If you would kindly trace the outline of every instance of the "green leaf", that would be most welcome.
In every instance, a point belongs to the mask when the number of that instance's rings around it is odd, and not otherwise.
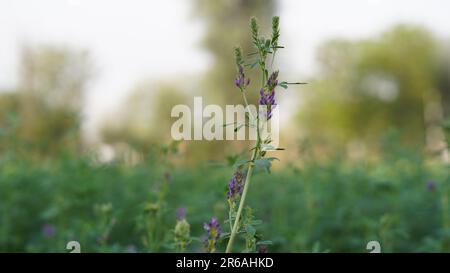
[[[263,144],[262,146],[261,144],[261,151],[270,151],[285,150],[284,148],[276,148],[271,145],[267,144]]]
[[[252,69],[259,63],[259,60],[256,60],[254,63],[246,65]]]
[[[271,166],[271,162],[274,160],[279,160],[279,159],[274,157],[270,157],[268,158],[264,158],[256,160],[254,162],[256,166],[265,169],[269,174],[270,172]]]
[[[194,242],[203,242],[203,239],[199,237],[197,237],[191,236],[189,239]]]
[[[281,82],[278,84],[278,85],[285,89],[289,88],[288,87],[288,83],[285,81]]]
[[[233,166],[239,158],[239,155],[233,154],[235,155],[226,155],[225,158],[226,162],[228,166]]]
[[[285,89],[287,89],[289,85],[304,85],[308,83],[302,82],[290,82],[282,81],[284,82],[279,82],[281,83],[277,84]]]
[[[234,167],[239,167],[244,165],[250,162],[250,160],[237,160],[234,165]]]
[[[259,245],[272,245],[273,243],[273,242],[269,240],[264,240],[266,241],[260,241],[255,244]]]
[[[262,220],[253,220],[252,219],[251,224],[255,226],[257,225],[261,225],[262,224]]]
[[[256,229],[251,225],[246,225],[245,228],[247,235],[251,236],[249,237],[254,237],[256,233]]]

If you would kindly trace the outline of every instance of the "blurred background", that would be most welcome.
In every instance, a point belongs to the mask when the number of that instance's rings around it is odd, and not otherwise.
[[[248,201],[264,223],[258,230],[263,238],[271,241],[268,252],[364,252],[367,241],[378,240],[385,252],[450,252],[450,184],[448,146],[450,130],[450,36],[449,2],[443,0],[415,1],[355,0],[334,1],[248,0],[208,1],[204,0],[174,1],[0,0],[0,252],[64,252],[66,241],[78,240],[84,251],[173,252],[173,232],[178,207],[186,209],[192,236],[202,237],[202,223],[215,215],[222,224],[227,214],[226,191],[236,160],[248,158],[248,143],[240,141],[171,141],[170,130],[175,119],[169,116],[175,104],[193,105],[193,96],[202,96],[205,104],[241,104],[240,95],[234,85],[235,71],[233,47],[240,44],[246,53],[252,52],[248,24],[250,16],[258,17],[263,32],[270,30],[271,16],[280,15],[281,44],[287,48],[279,51],[274,67],[280,68],[280,79],[292,82],[300,81],[309,83],[278,92],[277,99],[281,113],[280,145],[287,150],[274,153],[281,161],[275,163],[272,174],[258,173]],[[188,251],[201,251],[202,243],[194,241]],[[256,102],[258,87],[252,87],[250,99]]]

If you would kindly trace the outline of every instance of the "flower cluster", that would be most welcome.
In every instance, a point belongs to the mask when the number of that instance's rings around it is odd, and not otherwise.
[[[436,185],[434,181],[430,180],[429,180],[426,185],[427,189],[427,190],[432,191],[434,191],[436,187]]]
[[[205,240],[205,248],[206,252],[211,253],[215,252],[218,239],[219,239],[222,232],[221,228],[216,218],[214,216],[211,220],[203,225],[204,230],[208,232],[208,236]]]
[[[55,236],[56,232],[56,229],[54,225],[47,223],[42,226],[42,234],[46,237],[51,237]]]
[[[260,89],[260,95],[259,104],[262,105],[266,106],[265,112],[266,119],[269,120],[272,116],[272,112],[276,105],[275,98],[275,88],[278,84],[278,71],[276,71],[272,73],[267,81],[267,91],[263,88]]]
[[[233,176],[228,186],[228,190],[227,197],[229,201],[233,201],[236,198],[241,195],[245,181],[244,180],[244,174],[240,171],[236,171]]]
[[[184,207],[181,207],[177,208],[176,212],[177,220],[180,221],[186,218],[186,208]]]
[[[186,212],[185,208],[178,208],[177,211],[177,222],[174,231],[174,235],[175,247],[176,245],[178,251],[181,252],[185,252],[187,247],[191,240],[190,239],[190,225],[187,221],[185,217],[186,217]]]
[[[267,79],[267,84],[269,92],[275,91],[275,88],[278,84],[278,71],[274,71],[270,76],[268,80]]]
[[[250,78],[246,78],[244,73],[244,69],[243,65],[239,64],[238,74],[235,80],[235,84],[238,88],[242,90],[246,88],[250,83]]]

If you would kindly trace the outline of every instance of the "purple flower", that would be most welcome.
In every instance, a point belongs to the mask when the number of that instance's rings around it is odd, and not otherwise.
[[[177,218],[177,220],[181,221],[181,220],[185,219],[186,215],[186,208],[182,207],[178,207],[180,208],[177,208],[176,212]]]
[[[426,185],[427,189],[430,191],[434,191],[436,187],[435,182],[431,180],[429,180]]]
[[[56,233],[56,229],[54,225],[47,223],[42,226],[42,234],[46,237],[53,237]]]
[[[235,79],[235,85],[239,88],[241,88],[242,83],[243,79],[239,76]]]
[[[170,173],[169,172],[165,172],[164,174],[164,178],[167,183],[170,183],[172,179],[172,177]]]
[[[204,242],[205,244],[205,250],[210,253],[215,252],[217,241],[219,239],[222,232],[221,228],[217,220],[214,216],[211,220],[203,225],[204,230],[208,232],[207,237]]]
[[[278,71],[274,71],[269,77],[267,81],[267,84],[269,91],[273,91],[278,84]]]
[[[229,188],[227,195],[228,200],[232,200],[241,195],[245,181],[244,180],[244,174],[240,171],[236,171],[233,176],[229,184],[228,185],[228,190]]]
[[[102,244],[106,243],[108,239],[108,233],[104,233],[98,236],[97,237],[97,243]]]
[[[266,253],[267,251],[267,246],[265,245],[259,245],[258,249],[258,253]]]
[[[272,92],[264,92],[264,91],[262,88],[260,91],[260,95],[259,104],[261,105],[274,106],[276,105],[275,100],[275,93],[274,89]]]
[[[266,108],[265,115],[267,120],[269,120],[272,116],[272,112],[276,105],[275,98],[275,89],[278,84],[278,71],[274,71],[269,77],[267,81],[267,90],[264,89],[264,88],[260,90],[260,96],[259,103],[260,105],[264,105]]]
[[[218,223],[217,218],[213,217],[212,217],[210,221],[211,222],[204,223],[203,228],[209,233],[210,237],[218,239],[221,233],[221,228],[219,224]]]
[[[125,250],[126,253],[137,253],[137,249],[135,245],[131,244],[127,246]]]
[[[262,89],[261,88],[260,93],[259,105],[261,105],[265,106],[265,109],[263,110],[266,110],[264,114],[265,114],[267,120],[269,120],[272,116],[272,112],[276,105],[275,98],[275,90],[273,90],[270,92],[266,92]]]
[[[242,90],[243,89],[247,87],[250,83],[250,79],[249,78],[245,78],[244,69],[244,68],[241,64],[239,67],[239,71],[237,76],[235,80],[235,84],[238,88]]]

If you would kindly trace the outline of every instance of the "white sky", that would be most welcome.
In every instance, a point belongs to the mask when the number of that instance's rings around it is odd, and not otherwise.
[[[0,89],[15,87],[19,48],[23,44],[57,44],[86,49],[91,52],[97,71],[96,79],[88,91],[88,101],[87,114],[91,123],[112,109],[124,96],[136,82],[148,77],[155,78],[200,73],[208,68],[208,55],[198,46],[203,32],[202,26],[199,20],[193,20],[189,1],[181,0],[149,1],[145,0],[0,0]],[[281,0],[280,5],[281,26],[284,36],[284,44],[289,45],[283,54],[290,57],[282,65],[288,67],[291,75],[310,75],[314,70],[314,51],[317,45],[326,39],[334,37],[359,38],[369,36],[379,32],[398,22],[405,22],[423,24],[440,37],[450,38],[450,0],[308,0]]]

